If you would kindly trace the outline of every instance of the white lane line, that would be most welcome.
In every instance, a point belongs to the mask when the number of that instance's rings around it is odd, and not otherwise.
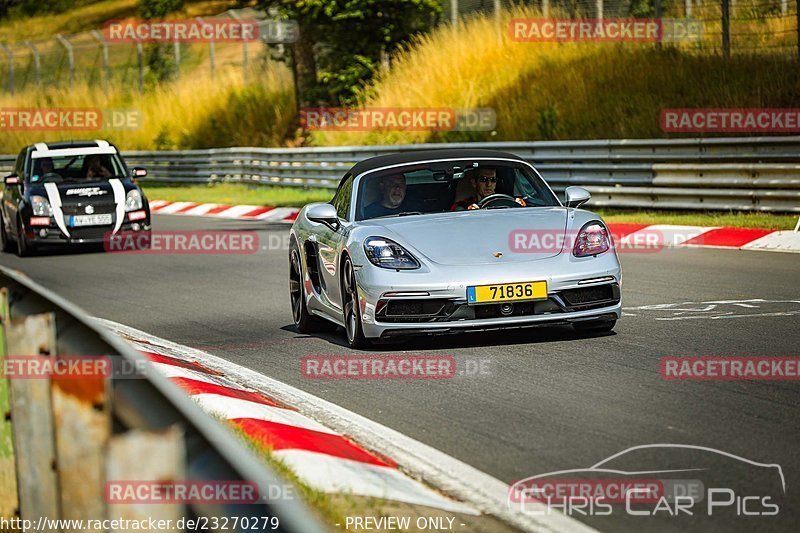
[[[273,455],[277,457],[309,485],[323,492],[334,493],[345,493],[355,495],[388,499],[413,504],[417,504],[475,516],[481,514],[471,507],[445,498],[439,494],[393,468],[365,463],[304,450],[285,449],[273,451]]]
[[[296,427],[333,435],[340,435],[321,424],[293,410],[266,405],[242,399],[229,397],[211,393],[192,394],[191,398],[196,402],[206,411],[225,419],[249,418],[289,425]]]
[[[100,324],[117,332],[165,346],[198,359],[207,367],[221,372],[229,379],[243,386],[259,391],[310,416],[331,428],[351,437],[361,445],[393,459],[405,470],[419,477],[427,483],[458,499],[525,531],[539,531],[596,533],[595,529],[561,513],[544,514],[543,508],[533,509],[542,514],[524,513],[508,507],[509,485],[434,448],[413,439],[401,433],[344,408],[284,383],[211,354],[162,339],[136,329],[103,319],[96,319]]]

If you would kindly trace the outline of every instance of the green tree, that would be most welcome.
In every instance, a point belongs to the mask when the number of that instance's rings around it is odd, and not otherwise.
[[[174,75],[176,68],[172,54],[170,53],[171,45],[162,43],[148,45],[146,53],[146,60],[151,80],[156,83],[170,79]],[[169,14],[183,8],[183,0],[139,0],[138,8],[139,14],[142,18],[149,20],[154,19],[156,20],[163,19]]]
[[[379,67],[385,54],[390,54],[417,33],[429,30],[442,10],[440,0],[259,0],[259,6],[283,18],[297,21],[299,28],[298,40],[285,48],[286,52],[284,57],[290,64],[294,75],[297,105],[301,107],[314,105],[349,104],[354,102],[358,89],[368,82]]]

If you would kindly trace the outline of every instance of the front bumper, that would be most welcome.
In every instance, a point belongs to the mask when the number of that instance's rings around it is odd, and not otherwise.
[[[70,237],[66,236],[51,218],[49,226],[31,226],[27,224],[24,229],[26,237],[31,244],[38,246],[73,244],[104,244],[112,234],[114,226],[88,226],[77,231],[70,227]],[[116,234],[131,232],[148,232],[151,228],[149,217],[135,222],[125,221]],[[134,230],[135,224],[138,230]]]
[[[621,272],[617,256],[611,251],[597,257],[577,258],[567,253],[538,261],[450,267],[438,265],[422,271],[391,271],[363,264],[356,273],[359,289],[362,324],[365,336],[373,338],[407,335],[450,333],[467,330],[485,330],[551,324],[568,324],[580,321],[621,318]],[[520,282],[547,280],[548,300],[520,302],[502,310],[500,303],[467,305],[466,292],[468,286]]]

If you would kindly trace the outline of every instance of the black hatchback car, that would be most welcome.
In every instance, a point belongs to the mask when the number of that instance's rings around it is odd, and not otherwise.
[[[139,168],[129,169],[115,146],[105,141],[94,141],[40,143],[22,148],[15,162],[12,174],[5,177],[0,208],[0,240],[4,251],[15,251],[21,256],[26,256],[38,247],[53,244],[79,244],[102,243],[112,235],[122,232],[150,232],[150,214],[148,202],[134,178],[146,176],[146,170]]]

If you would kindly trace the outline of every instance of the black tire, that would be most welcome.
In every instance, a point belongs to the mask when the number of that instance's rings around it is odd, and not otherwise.
[[[303,278],[302,265],[298,249],[294,241],[293,241],[290,247],[289,262],[289,287],[290,301],[294,323],[300,333],[311,333],[331,330],[336,326],[323,319],[311,315],[307,309],[303,292]]]
[[[371,346],[371,341],[364,336],[361,320],[355,273],[350,259],[347,255],[343,263],[342,276],[343,314],[347,341],[349,346],[354,349],[359,349]]]
[[[580,333],[604,333],[612,331],[616,324],[617,320],[613,319],[609,320],[605,319],[606,320],[599,320],[580,322],[573,323],[573,328]]]
[[[29,243],[29,242],[24,233],[24,226],[22,220],[18,218],[17,225],[16,252],[19,257],[26,257],[31,255],[35,252],[33,245]]]
[[[0,247],[2,248],[2,252],[7,253],[11,253],[15,251],[14,241],[10,240],[6,230],[5,225],[4,217],[0,213]]]

